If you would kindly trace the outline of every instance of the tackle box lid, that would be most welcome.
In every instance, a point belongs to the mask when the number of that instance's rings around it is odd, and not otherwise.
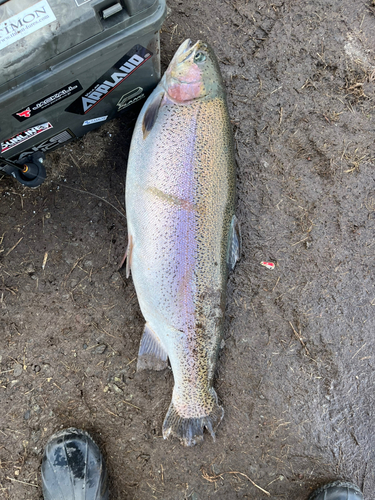
[[[41,70],[48,68],[54,58],[66,52],[67,56],[80,51],[79,45],[90,40],[93,44],[121,30],[131,27],[153,15],[160,6],[161,0],[0,0],[0,65],[2,69],[0,73],[0,86],[6,83],[9,89],[25,80],[32,69],[42,64]]]

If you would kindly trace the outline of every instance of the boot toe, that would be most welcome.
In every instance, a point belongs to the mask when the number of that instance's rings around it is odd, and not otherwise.
[[[329,483],[321,487],[316,490],[310,495],[309,500],[365,500],[359,488],[354,484],[349,482],[341,481],[337,481],[332,483]]]
[[[108,500],[108,484],[105,464],[101,453],[98,447],[86,432],[73,428],[62,430],[51,437],[46,446],[42,463],[42,483],[44,500]]]

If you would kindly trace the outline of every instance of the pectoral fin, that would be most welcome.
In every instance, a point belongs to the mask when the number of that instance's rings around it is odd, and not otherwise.
[[[159,338],[151,328],[148,323],[146,323],[141,340],[138,356],[137,371],[146,370],[144,369],[162,370],[167,367],[167,363],[168,355],[161,343]]]
[[[235,215],[233,215],[229,235],[229,240],[227,258],[227,264],[229,272],[233,270],[236,264],[240,257],[241,249],[241,233],[239,224],[238,220]]]
[[[150,103],[144,115],[143,120],[142,127],[143,135],[143,139],[147,139],[146,138],[152,129],[157,119],[164,95],[164,91],[156,94],[154,98]]]

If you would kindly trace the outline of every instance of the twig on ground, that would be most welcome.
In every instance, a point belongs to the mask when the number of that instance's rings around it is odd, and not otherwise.
[[[231,474],[240,475],[246,478],[252,484],[257,488],[268,496],[270,496],[270,493],[262,488],[258,485],[244,473],[236,471],[227,471],[219,474],[209,475],[207,471],[202,467],[201,470],[203,478],[210,482],[215,482],[219,479],[224,479],[221,477],[225,474]]]

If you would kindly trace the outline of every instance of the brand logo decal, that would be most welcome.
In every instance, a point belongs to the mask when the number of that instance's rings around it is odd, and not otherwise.
[[[21,153],[16,159],[21,159],[36,152],[46,152],[51,150],[67,142],[76,136],[68,129],[66,129],[58,134],[46,140],[35,146],[33,146],[28,150]]]
[[[0,23],[0,50],[5,48],[10,45],[56,20],[56,18],[47,0],[42,0],[30,7]]]
[[[19,121],[23,121],[56,104],[61,101],[82,90],[82,87],[78,80],[73,82],[44,97],[37,101],[31,104],[24,110],[17,112],[12,115]]]
[[[96,81],[92,86],[66,109],[67,112],[83,115],[87,113],[124,81],[145,62],[152,57],[152,53],[140,45],[136,45],[122,58],[111,68]]]
[[[107,120],[108,116],[108,115],[100,117],[99,117],[92,119],[84,121],[82,125],[85,126],[93,124]]]
[[[16,112],[17,116],[25,118],[29,118],[31,116],[31,112],[30,108],[27,108],[27,109],[21,112],[17,113]]]
[[[48,122],[38,125],[37,125],[26,130],[16,135],[11,138],[1,142],[1,153],[4,153],[24,142],[38,135],[43,132],[53,128],[52,124]]]
[[[118,111],[120,111],[140,100],[144,98],[145,96],[143,92],[143,88],[139,87],[136,87],[136,88],[123,95],[120,99],[116,105],[118,109]]]

